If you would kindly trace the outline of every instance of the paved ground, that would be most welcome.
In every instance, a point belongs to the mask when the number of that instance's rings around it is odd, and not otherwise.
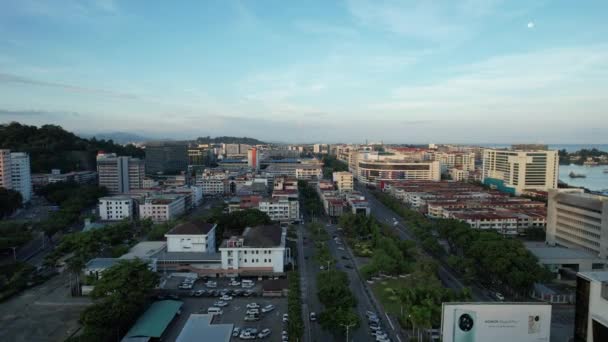
[[[63,341],[79,328],[78,321],[80,314],[90,303],[89,298],[74,298],[69,295],[68,274],[60,274],[43,284],[28,290],[0,304],[0,341],[23,342],[34,342]]]
[[[223,308],[223,314],[217,317],[214,323],[231,323],[240,328],[247,327],[251,327],[256,328],[260,331],[265,328],[269,328],[272,335],[262,340],[267,341],[281,341],[281,334],[283,329],[282,315],[287,312],[287,297],[277,298],[251,298],[237,297],[232,300],[229,305]],[[191,313],[206,313],[207,310],[218,298],[204,297],[189,297],[187,298],[181,298],[184,302],[181,315],[176,318],[168,328],[166,337],[163,341],[175,341],[181,331]],[[268,314],[262,314],[261,319],[255,322],[245,322],[244,319],[247,304],[255,302],[262,307],[269,304],[275,305],[276,309]],[[231,341],[241,341],[237,338],[232,338]]]

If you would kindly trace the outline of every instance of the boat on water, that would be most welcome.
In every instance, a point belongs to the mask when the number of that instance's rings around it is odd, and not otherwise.
[[[574,173],[576,172],[572,171],[569,173],[569,177],[572,178],[586,178],[586,175],[584,174]]]

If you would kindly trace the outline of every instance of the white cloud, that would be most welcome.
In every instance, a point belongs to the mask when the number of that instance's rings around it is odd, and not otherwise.
[[[531,29],[535,27],[535,23],[533,22],[528,22],[527,26],[530,30]]]

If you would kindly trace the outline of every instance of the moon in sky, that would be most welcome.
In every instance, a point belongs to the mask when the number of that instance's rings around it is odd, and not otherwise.
[[[528,22],[527,26],[530,30],[531,29],[535,27],[535,23],[533,22]]]

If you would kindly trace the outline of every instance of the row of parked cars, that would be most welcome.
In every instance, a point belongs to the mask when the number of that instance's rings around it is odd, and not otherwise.
[[[382,330],[380,320],[376,313],[370,311],[366,311],[366,316],[368,320],[368,323],[372,337],[374,337],[376,342],[389,342],[391,341],[386,332]]]
[[[214,289],[202,289],[200,290],[191,291],[189,295],[196,297],[217,297],[227,295],[237,297],[252,297],[258,296],[258,292],[250,290],[234,289],[220,289],[222,290]]]
[[[238,337],[241,339],[257,339],[255,338],[261,339],[270,336],[271,332],[271,330],[267,328],[263,329],[262,330],[258,332],[258,329],[254,328],[245,328],[241,329],[237,327],[236,326],[233,330],[232,335],[234,337]],[[284,333],[286,333],[285,330]]]

